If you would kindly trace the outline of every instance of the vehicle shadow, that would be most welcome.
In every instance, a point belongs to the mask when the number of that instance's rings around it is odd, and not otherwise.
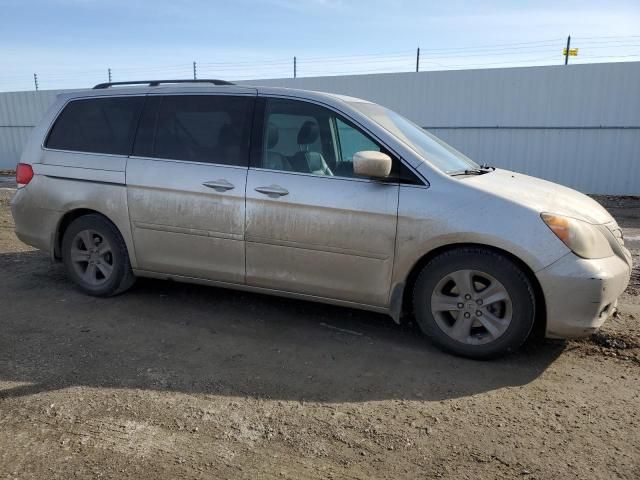
[[[494,361],[480,362],[457,358],[440,352],[419,335],[415,327],[395,325],[389,317],[355,310],[224,289],[142,279],[131,291],[115,298],[101,299],[81,295],[67,280],[62,265],[51,264],[46,255],[36,252],[0,254],[0,381],[21,382],[21,386],[0,390],[0,397],[16,397],[78,385],[96,387],[148,389],[291,400],[346,402],[389,399],[437,400],[467,396],[504,387],[527,384],[537,378],[564,350],[563,343],[536,343],[511,356]]]

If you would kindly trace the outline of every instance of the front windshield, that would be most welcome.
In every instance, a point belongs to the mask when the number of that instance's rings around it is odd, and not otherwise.
[[[350,102],[351,105],[407,144],[430,163],[446,173],[462,172],[467,170],[480,168],[476,163],[444,142],[404,117],[389,109],[373,103],[363,102]]]

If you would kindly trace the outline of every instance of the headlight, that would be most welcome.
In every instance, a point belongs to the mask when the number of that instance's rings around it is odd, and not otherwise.
[[[607,239],[601,231],[595,226],[586,222],[568,217],[547,213],[542,213],[541,217],[544,222],[561,241],[578,256],[590,259],[611,257],[614,253]]]

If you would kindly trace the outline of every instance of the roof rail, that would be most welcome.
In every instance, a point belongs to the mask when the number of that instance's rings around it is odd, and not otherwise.
[[[133,81],[110,82],[102,83],[95,85],[92,89],[106,89],[113,86],[126,85],[147,85],[151,87],[158,86],[161,84],[192,83],[207,83],[217,85],[235,85],[231,82],[215,79],[178,79],[174,80],[155,80]]]

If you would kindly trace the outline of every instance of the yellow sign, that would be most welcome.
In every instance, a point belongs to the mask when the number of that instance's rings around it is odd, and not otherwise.
[[[579,49],[577,48],[570,48],[569,51],[569,56],[578,56],[578,53]],[[563,55],[567,56],[567,50],[565,47],[563,50]]]

